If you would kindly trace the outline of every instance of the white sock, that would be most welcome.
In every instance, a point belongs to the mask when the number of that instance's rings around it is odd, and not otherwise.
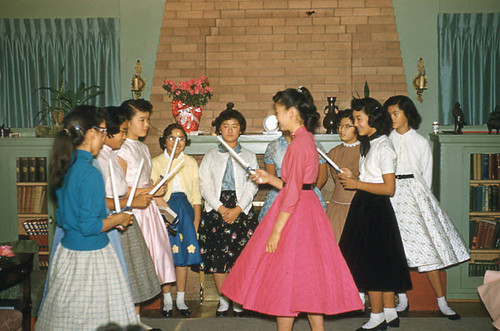
[[[362,326],[363,328],[368,329],[373,328],[377,326],[382,323],[385,319],[384,313],[382,312],[380,313],[372,313],[371,312],[369,321]]]
[[[176,303],[177,308],[181,310],[189,309],[187,305],[185,303],[185,292],[177,292]]]
[[[138,325],[144,329],[145,330],[150,330],[153,328],[143,323],[140,318],[140,314],[137,314],[137,325]]]
[[[395,308],[383,308],[385,319],[388,323],[396,319],[398,316],[397,312]]]
[[[437,300],[438,306],[441,312],[446,315],[455,315],[456,313],[454,310],[449,307],[447,302],[444,296],[443,297],[437,298]]]
[[[365,301],[366,301],[365,297],[365,293],[363,292],[359,292],[359,295],[363,305],[365,305]]]
[[[396,311],[398,312],[402,312],[406,309],[408,305],[408,301],[406,293],[398,293],[398,297],[399,301],[398,305],[396,307]]]
[[[173,303],[172,299],[171,294],[170,292],[166,293],[163,293],[163,309],[164,311],[168,311],[173,309]]]
[[[227,311],[229,308],[229,302],[227,298],[225,296],[221,295],[220,297],[219,295],[219,306],[217,310],[217,311],[221,312],[223,311]]]
[[[243,312],[243,308],[242,305],[238,304],[240,303],[233,302],[233,311],[240,313]]]

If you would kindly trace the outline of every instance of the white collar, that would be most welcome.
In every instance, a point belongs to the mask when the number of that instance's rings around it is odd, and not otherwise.
[[[170,155],[169,155],[167,150],[165,147],[163,155],[165,159],[170,160]],[[180,160],[184,159],[184,152],[181,152],[178,157],[173,160]]]
[[[360,141],[359,140],[353,143],[349,144],[348,144],[344,142],[342,142],[342,145],[346,147],[354,147],[360,145]]]

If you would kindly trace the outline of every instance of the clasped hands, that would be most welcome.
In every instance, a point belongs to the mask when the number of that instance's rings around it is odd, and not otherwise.
[[[343,173],[338,173],[338,176],[340,180],[340,182],[344,189],[357,189],[358,187],[359,180],[353,175],[352,171],[347,168],[342,168]]]
[[[218,210],[217,211],[222,215],[223,221],[229,224],[233,224],[239,215],[242,211],[241,207],[237,206],[234,208],[228,208],[224,206],[220,206]]]

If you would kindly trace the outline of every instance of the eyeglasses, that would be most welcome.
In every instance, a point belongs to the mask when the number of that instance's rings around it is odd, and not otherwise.
[[[102,133],[106,133],[107,132],[107,128],[103,127],[105,128],[98,126],[93,126],[92,128]]]
[[[353,125],[346,124],[344,125],[338,125],[338,129],[342,129],[342,128],[346,129],[355,128],[355,126]]]
[[[176,137],[179,141],[180,142],[185,142],[186,140],[186,138],[184,137],[178,137],[170,136],[166,138],[167,140],[171,141],[175,141],[176,139]]]

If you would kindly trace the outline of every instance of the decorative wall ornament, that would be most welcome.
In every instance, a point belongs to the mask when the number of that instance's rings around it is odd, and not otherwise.
[[[420,103],[424,102],[422,97],[423,91],[427,89],[428,83],[427,77],[426,76],[426,72],[423,59],[421,58],[420,58],[417,64],[418,75],[414,76],[413,82],[413,86],[417,93],[417,99]]]

